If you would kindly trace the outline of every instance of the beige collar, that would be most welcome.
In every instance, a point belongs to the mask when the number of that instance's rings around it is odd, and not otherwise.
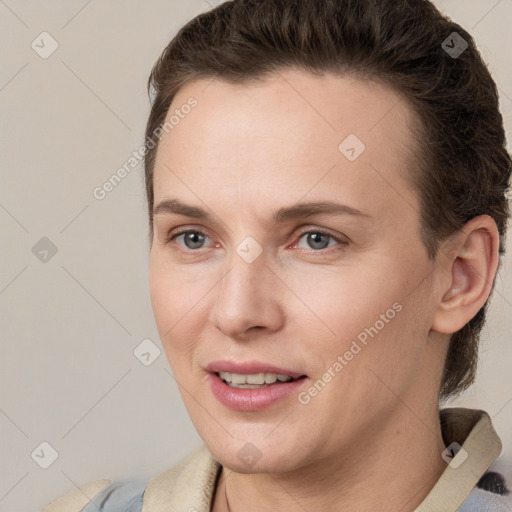
[[[481,410],[462,408],[449,408],[440,410],[442,433],[445,445],[449,447],[454,441],[463,447],[454,457],[430,492],[414,512],[451,512],[459,508],[474,488],[481,477],[500,454],[502,450],[502,443],[494,428],[490,417],[485,411]]]
[[[458,509],[471,492],[480,478],[499,455],[502,449],[501,441],[493,427],[490,417],[485,411],[465,408],[448,408],[439,410],[443,437],[446,447],[455,442],[463,447],[453,458],[440,478],[422,503],[413,512],[452,512]],[[222,465],[214,458],[204,444],[179,464],[154,478],[148,483],[144,494],[142,512],[203,512],[210,511],[217,479]],[[467,459],[457,466],[467,455]]]

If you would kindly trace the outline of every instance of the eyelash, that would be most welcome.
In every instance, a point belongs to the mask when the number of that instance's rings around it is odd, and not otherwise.
[[[314,253],[328,254],[344,248],[349,243],[346,241],[341,239],[330,232],[322,229],[311,229],[303,231],[298,234],[298,242],[304,235],[312,233],[326,236],[338,242],[341,246],[334,247],[315,250],[313,249],[309,250],[301,249],[309,254]],[[184,234],[193,233],[209,236],[204,232],[194,229],[182,229],[182,230],[171,232],[168,236],[165,242],[166,244],[170,244],[178,237]],[[180,250],[184,253],[192,253],[199,252],[201,249],[189,249],[185,250]]]

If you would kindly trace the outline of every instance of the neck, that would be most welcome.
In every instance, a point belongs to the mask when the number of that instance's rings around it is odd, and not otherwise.
[[[422,502],[440,477],[447,465],[440,456],[445,447],[442,438],[437,407],[422,417],[415,415],[407,407],[399,406],[395,415],[383,424],[370,427],[359,436],[360,442],[328,459],[316,460],[309,465],[284,473],[241,474],[223,467],[215,494],[212,512],[254,512],[279,508],[294,512],[309,512],[359,510],[378,510],[382,512],[413,512]]]

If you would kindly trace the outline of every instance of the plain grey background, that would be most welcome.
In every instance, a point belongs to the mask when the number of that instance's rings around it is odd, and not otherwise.
[[[175,464],[202,443],[190,421],[163,353],[152,313],[148,289],[147,216],[141,165],[134,169],[102,201],[95,198],[92,190],[103,185],[143,144],[145,123],[150,108],[145,86],[152,64],[178,29],[192,17],[221,3],[203,0],[80,0],[54,1],[0,0],[0,49],[1,163],[0,208],[1,247],[0,280],[0,440],[0,512],[35,512],[60,495],[95,479],[149,479]],[[505,449],[493,468],[505,474],[512,486],[512,391],[510,330],[512,326],[512,255],[508,255],[498,277],[482,342],[478,382],[461,398],[451,404],[488,410]],[[498,85],[510,145],[512,121],[512,63],[510,59],[512,0],[439,0],[434,3],[473,35]],[[146,366],[134,355],[149,348],[152,362]]]

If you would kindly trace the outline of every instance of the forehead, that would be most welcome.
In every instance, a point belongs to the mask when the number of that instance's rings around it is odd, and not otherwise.
[[[180,120],[160,141],[154,173],[155,203],[176,187],[189,197],[195,192],[208,195],[205,200],[217,201],[220,193],[228,200],[239,201],[241,193],[248,200],[257,198],[263,207],[266,198],[274,203],[278,192],[283,204],[296,202],[307,193],[307,199],[325,199],[325,194],[370,205],[376,209],[406,207],[397,203],[397,194],[411,204],[414,192],[403,178],[409,170],[414,144],[409,131],[415,119],[405,99],[395,91],[373,82],[328,74],[317,76],[298,70],[286,70],[258,83],[233,84],[217,79],[203,79],[190,82],[180,89],[174,99],[167,116],[179,114]],[[194,108],[180,110],[192,97],[198,102]]]

